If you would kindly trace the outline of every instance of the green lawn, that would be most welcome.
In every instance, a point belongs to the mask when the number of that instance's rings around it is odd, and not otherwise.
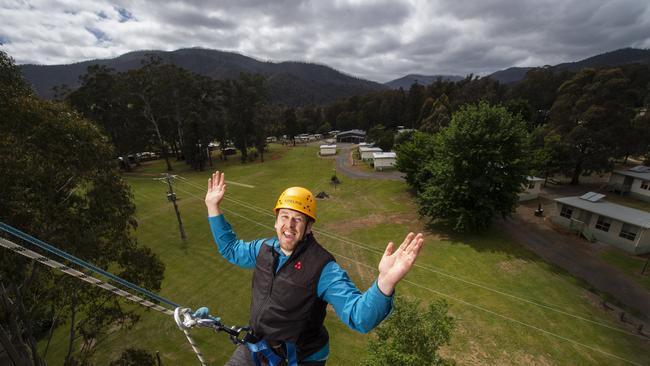
[[[330,250],[363,290],[376,278],[376,266],[387,241],[400,241],[408,231],[425,231],[427,239],[418,264],[398,288],[400,294],[430,300],[446,298],[457,323],[451,345],[442,352],[462,365],[605,365],[650,364],[649,342],[607,327],[619,328],[618,323],[594,305],[580,282],[544,262],[496,230],[478,235],[455,235],[436,228],[426,230],[404,183],[391,181],[357,180],[340,175],[342,183],[335,190],[329,183],[335,160],[317,158],[317,147],[299,146],[293,148],[272,145],[265,162],[241,165],[235,156],[227,162],[215,161],[215,167],[225,171],[229,186],[225,204],[226,216],[239,236],[247,240],[274,235],[272,209],[278,195],[288,186],[302,185],[316,192],[324,190],[331,198],[319,202],[316,228],[319,241]],[[165,168],[161,160],[146,164],[126,178],[132,188],[138,210],[138,241],[158,253],[167,266],[161,295],[190,308],[208,306],[228,324],[245,324],[248,318],[251,272],[229,265],[216,251],[207,223],[203,197],[209,171],[195,173],[176,161],[174,173],[182,177],[174,184],[189,241],[181,242],[173,209],[165,198],[166,186],[155,180]],[[132,330],[113,331],[96,355],[96,363],[102,365],[115,358],[127,347],[132,346],[160,352],[163,365],[192,365],[198,362],[184,336],[175,326],[172,318],[153,311],[143,312],[142,321]],[[352,365],[362,358],[369,335],[362,335],[345,328],[332,311],[326,321],[331,337],[331,365]],[[225,335],[197,329],[193,333],[210,363],[221,366],[234,349]],[[49,364],[60,365],[66,352],[63,326],[58,332],[48,357]],[[548,307],[591,320],[587,321],[552,311]],[[535,306],[529,302],[542,303],[547,307]],[[241,183],[254,186],[250,188],[234,184]]]

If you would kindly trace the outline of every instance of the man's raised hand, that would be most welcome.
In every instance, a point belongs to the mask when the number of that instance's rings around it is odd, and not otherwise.
[[[208,216],[216,216],[222,213],[219,206],[224,196],[226,189],[225,178],[225,174],[221,172],[217,171],[208,179],[208,185],[207,192],[205,198],[205,203],[208,210]]]
[[[377,282],[379,289],[386,295],[392,295],[396,284],[408,273],[414,263],[423,244],[424,240],[422,234],[409,233],[406,237],[403,242],[396,251],[392,241],[387,246],[384,254],[379,264],[379,274]]]

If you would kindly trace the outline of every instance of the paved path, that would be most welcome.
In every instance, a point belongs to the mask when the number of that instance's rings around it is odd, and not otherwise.
[[[402,173],[396,170],[393,170],[381,172],[368,172],[355,168],[352,164],[352,150],[358,145],[354,144],[347,144],[337,143],[342,148],[336,158],[336,166],[337,172],[342,172],[348,176],[355,178],[366,179],[395,180],[393,181],[405,181],[402,177]]]
[[[578,242],[579,239],[558,232],[547,226],[528,222],[517,215],[511,218],[497,222],[502,228],[522,245],[534,252],[548,263],[554,264],[570,273],[574,276],[584,280],[596,289],[611,295],[627,306],[640,312],[646,319],[650,321],[650,292],[623,272],[613,267],[591,254],[588,248],[582,248],[585,243]]]

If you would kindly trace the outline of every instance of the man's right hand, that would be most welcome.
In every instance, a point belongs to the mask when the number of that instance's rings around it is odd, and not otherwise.
[[[217,216],[222,214],[219,206],[224,196],[226,189],[225,180],[225,176],[223,172],[216,171],[208,181],[208,187],[207,192],[205,197],[205,201],[209,216]]]

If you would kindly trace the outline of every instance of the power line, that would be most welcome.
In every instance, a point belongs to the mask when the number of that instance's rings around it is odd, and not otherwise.
[[[548,310],[609,329],[640,338],[640,336],[627,330],[619,328],[614,326],[565,311],[561,309],[556,305],[552,305],[528,299],[496,289],[490,287],[483,284],[468,280],[461,277],[450,274],[436,268],[415,263],[414,267],[419,268],[470,285],[522,302]],[[377,254],[383,255],[383,251],[378,250],[359,242],[327,231],[311,229],[316,233],[339,241],[353,245]],[[226,200],[242,206],[256,212],[269,216],[275,216],[267,210],[257,207],[240,200],[228,197],[224,197]],[[182,178],[183,182],[198,189],[202,189],[201,187],[191,182],[186,178]]]
[[[643,366],[636,362],[602,350],[596,347],[588,345],[572,339],[516,319],[499,313],[456,297],[433,289],[426,286],[421,285],[409,280],[403,279],[402,281],[422,289],[450,299],[471,307],[501,318],[543,333],[571,343],[575,345],[583,347],[602,354],[628,363],[634,365]],[[275,232],[273,227],[263,224],[231,210],[220,208],[224,211],[242,218],[255,224]],[[348,260],[359,265],[370,268],[376,271],[374,267],[330,250],[331,253]],[[201,198],[189,192],[179,189],[185,193],[200,200]]]

